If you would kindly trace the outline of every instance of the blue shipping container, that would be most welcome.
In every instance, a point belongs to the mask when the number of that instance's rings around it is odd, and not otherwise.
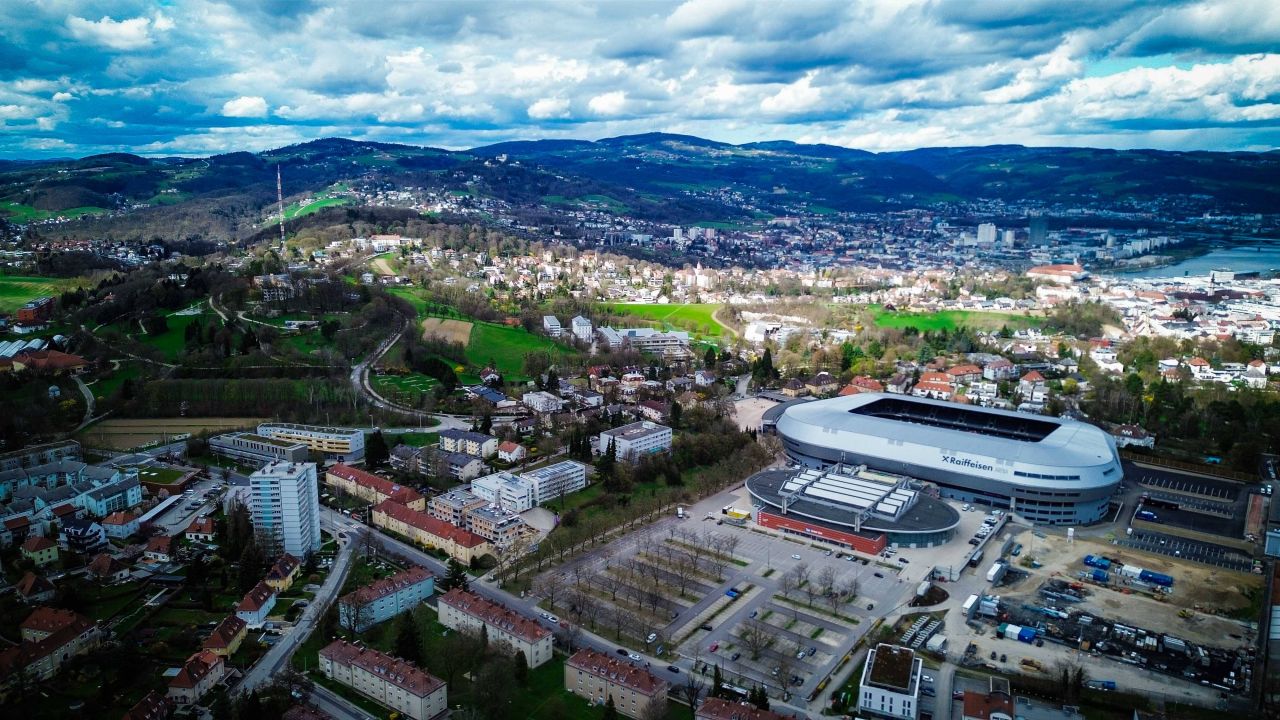
[[[1092,572],[1092,578],[1095,582],[1104,583],[1109,582],[1109,573],[1104,570],[1098,569],[1094,569]]]
[[[1109,568],[1111,564],[1111,561],[1105,557],[1092,555],[1086,555],[1083,561],[1085,565],[1105,570]]]
[[[1037,633],[1035,629],[1023,627],[1019,631],[1017,639],[1023,642],[1031,643],[1035,640]]]
[[[1174,580],[1172,577],[1166,574],[1154,572],[1147,570],[1143,570],[1139,575],[1139,579],[1145,582],[1166,587],[1172,587]]]

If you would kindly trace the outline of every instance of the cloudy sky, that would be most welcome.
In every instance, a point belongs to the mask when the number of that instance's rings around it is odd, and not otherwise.
[[[829,143],[872,150],[1001,143],[1269,151],[1280,143],[1280,16],[1274,0],[1117,0],[741,1],[587,3],[267,0],[172,0],[165,2],[54,0],[0,1],[0,157],[69,156],[116,150],[167,156],[267,149],[326,135],[459,148],[512,139],[566,137],[590,139],[651,131],[680,132],[732,142],[778,139]]]

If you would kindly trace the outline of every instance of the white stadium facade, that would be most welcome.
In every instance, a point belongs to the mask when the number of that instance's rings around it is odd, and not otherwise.
[[[789,458],[809,468],[825,468],[837,465],[857,465],[935,483],[944,497],[1012,509],[1030,522],[1063,525],[1086,524],[1102,520],[1124,475],[1113,438],[1097,427],[1076,421],[885,393],[862,393],[854,395],[801,403],[791,403],[771,409],[764,418],[765,427],[775,429]]]

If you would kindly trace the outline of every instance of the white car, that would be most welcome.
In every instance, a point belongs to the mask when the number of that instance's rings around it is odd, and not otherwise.
[[[542,613],[541,616],[545,619],[554,624],[558,624],[558,618],[548,613]]]
[[[628,656],[631,660],[636,661],[641,661],[642,659],[640,655],[636,653],[630,653]]]
[[[921,675],[921,681],[926,683],[930,683],[934,682],[933,678],[931,676],[925,675]]]
[[[798,554],[794,554],[790,557],[794,560],[801,560],[801,556]]]

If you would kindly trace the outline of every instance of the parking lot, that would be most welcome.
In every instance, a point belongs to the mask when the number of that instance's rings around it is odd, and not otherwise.
[[[1199,476],[1180,473],[1174,471],[1141,466],[1131,465],[1126,468],[1126,479],[1138,483],[1148,490],[1166,490],[1184,494],[1192,494],[1229,503],[1235,502],[1245,487],[1238,483]]]
[[[1135,530],[1128,538],[1118,540],[1119,545],[1149,552],[1175,557],[1242,572],[1251,572],[1254,560],[1249,556],[1236,549],[1179,537]]]

